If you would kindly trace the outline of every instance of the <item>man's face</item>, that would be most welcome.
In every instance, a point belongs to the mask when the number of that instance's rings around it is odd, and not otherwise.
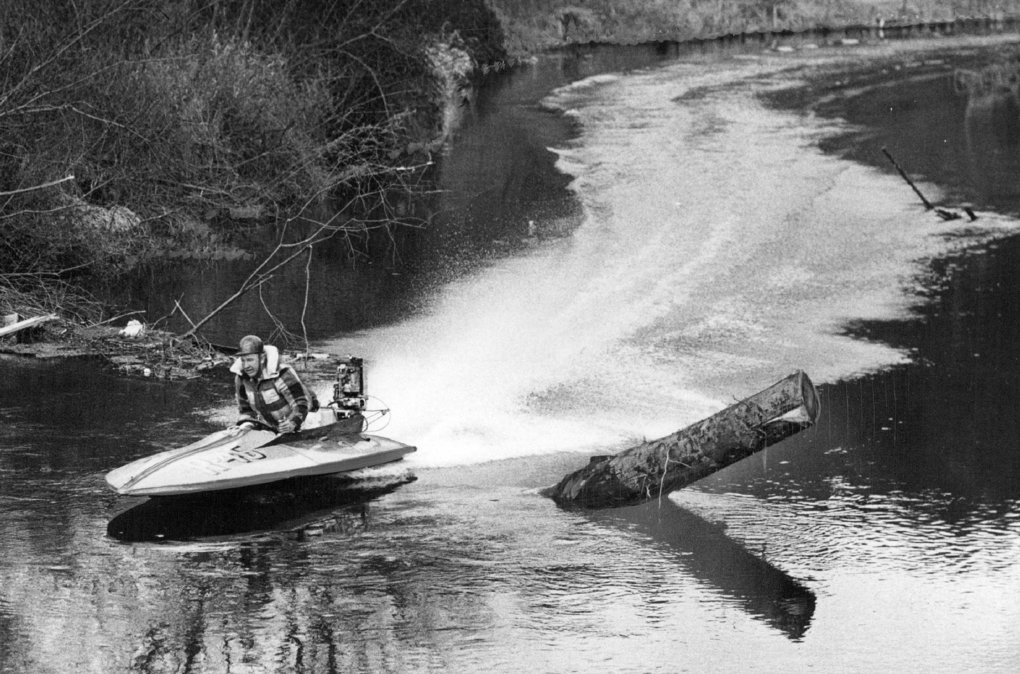
[[[262,354],[246,354],[246,355],[241,356],[242,372],[249,377],[253,378],[260,372],[261,364]]]

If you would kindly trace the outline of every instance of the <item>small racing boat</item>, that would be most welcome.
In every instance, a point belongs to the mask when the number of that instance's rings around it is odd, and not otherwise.
[[[326,407],[310,414],[299,433],[279,434],[266,428],[228,429],[214,433],[186,446],[142,458],[109,472],[106,476],[107,483],[120,494],[135,496],[165,496],[195,494],[270,483],[291,478],[332,474],[372,467],[398,460],[417,448],[387,438],[365,434],[365,402],[363,366],[361,359],[349,358],[339,366],[333,401]]]

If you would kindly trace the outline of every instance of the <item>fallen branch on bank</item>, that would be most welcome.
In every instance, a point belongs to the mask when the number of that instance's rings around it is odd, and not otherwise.
[[[799,370],[764,390],[721,411],[710,417],[658,440],[648,441],[615,455],[593,457],[587,466],[565,477],[545,493],[560,505],[597,508],[633,505],[659,497],[696,481],[813,425],[819,413],[820,405],[814,386],[806,374]]]
[[[0,327],[0,337],[7,336],[38,325],[57,318],[56,314],[49,314],[47,315],[37,316],[21,320],[16,319],[9,324],[6,324]]]

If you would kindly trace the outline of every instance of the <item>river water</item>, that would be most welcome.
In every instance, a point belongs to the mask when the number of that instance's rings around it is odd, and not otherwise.
[[[767,52],[754,45],[597,50],[552,56],[500,78],[479,94],[441,166],[442,212],[389,266],[345,272],[334,291],[361,278],[362,287],[331,304],[322,297],[311,330],[318,350],[365,355],[371,393],[392,412],[381,433],[419,446],[406,461],[366,473],[354,485],[332,481],[192,504],[120,498],[104,489],[103,473],[129,460],[197,438],[229,420],[229,383],[128,381],[87,362],[52,363],[5,359],[0,395],[0,672],[683,671],[1007,672],[1020,664],[1020,425],[1017,414],[1020,323],[1018,119],[1009,95],[960,90],[969,73],[998,73],[1017,40],[1000,35]],[[640,507],[594,512],[560,510],[538,492],[595,455],[676,430],[799,369],[819,384],[823,413],[816,427],[670,496]],[[911,172],[926,197],[946,207],[972,206],[980,218],[943,221],[925,209],[879,151],[884,145]],[[242,314],[224,317],[215,329],[227,340],[250,326]],[[210,286],[206,271],[153,283]]]

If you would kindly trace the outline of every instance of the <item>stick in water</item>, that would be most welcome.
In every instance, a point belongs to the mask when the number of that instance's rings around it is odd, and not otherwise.
[[[932,210],[934,207],[925,197],[911,180],[884,146],[881,150],[890,161],[904,179],[922,201],[928,210]]]

